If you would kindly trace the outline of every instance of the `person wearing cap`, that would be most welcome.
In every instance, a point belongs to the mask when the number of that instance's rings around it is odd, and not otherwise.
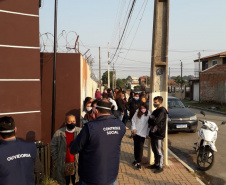
[[[34,173],[41,173],[41,167],[40,162],[37,155],[37,149],[35,144],[30,142],[25,142],[17,139],[15,135],[18,129],[15,127],[14,118],[5,116],[0,118],[0,185],[34,185],[35,183],[34,177]]]
[[[80,132],[81,128],[77,127],[76,126],[76,118],[74,115],[70,114],[65,116],[65,126],[57,130],[54,135],[51,141],[50,146],[51,155],[54,167],[53,172],[53,178],[61,185],[69,185],[71,180],[73,185],[75,185],[75,180],[76,180],[75,176],[75,172],[77,163],[76,158],[77,160],[77,156],[71,154],[69,150],[69,145],[71,141],[75,139],[79,132]]]
[[[111,114],[111,104],[108,99],[103,99],[98,101],[96,107],[96,111],[97,119],[87,123],[85,125],[75,140],[71,142],[70,147],[70,151],[73,155],[79,153],[79,163],[78,172],[80,179],[78,183],[84,185],[88,184],[97,185],[114,185],[116,184],[119,167],[120,157],[120,152],[121,142],[126,130],[124,125],[121,121]]]

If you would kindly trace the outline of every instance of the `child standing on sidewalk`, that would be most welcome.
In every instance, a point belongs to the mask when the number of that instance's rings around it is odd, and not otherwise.
[[[135,113],[132,119],[132,127],[131,129],[133,133],[134,145],[134,154],[135,160],[133,163],[134,167],[135,165],[138,170],[141,170],[141,162],[143,154],[143,147],[145,139],[148,135],[148,124],[149,116],[152,114],[148,111],[148,107],[146,103],[141,103],[138,109]]]

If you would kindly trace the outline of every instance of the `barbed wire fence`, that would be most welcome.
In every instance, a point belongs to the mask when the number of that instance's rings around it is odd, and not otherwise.
[[[56,49],[57,47],[57,53],[79,53],[82,55],[86,62],[90,67],[91,71],[91,73],[90,77],[95,81],[96,81],[98,84],[99,80],[94,73],[93,68],[94,58],[92,58],[92,55],[90,49],[85,46],[79,37],[79,36],[75,31],[71,31],[67,32],[65,30],[61,30],[63,31],[57,36],[57,44]],[[43,53],[53,53],[54,51],[54,36],[52,33],[48,32],[44,33],[39,33],[40,39],[40,52]]]

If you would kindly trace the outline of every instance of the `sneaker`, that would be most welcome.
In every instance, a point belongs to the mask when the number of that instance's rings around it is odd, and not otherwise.
[[[132,164],[135,166],[137,166],[137,161],[135,160]]]
[[[155,173],[159,173],[163,172],[163,168],[159,167],[153,172]]]
[[[141,170],[141,164],[139,163],[138,162],[136,168],[137,166],[137,170]]]
[[[157,169],[159,167],[155,164],[153,165],[152,166],[151,164],[150,169]]]

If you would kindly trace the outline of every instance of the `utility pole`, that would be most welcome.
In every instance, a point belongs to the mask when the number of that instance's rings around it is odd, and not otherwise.
[[[201,55],[199,51],[198,55],[199,59],[199,74],[200,72],[200,57]]]
[[[154,97],[159,96],[163,97],[163,105],[167,110],[168,106],[168,87],[167,89],[168,83],[168,51],[169,29],[169,6],[170,0],[155,0],[154,10],[153,27],[152,46],[151,67],[151,71],[150,73],[151,77],[150,96],[149,105],[149,109],[151,112],[155,109],[153,106],[153,101]],[[165,165],[168,165],[168,124],[166,124],[166,130],[165,137],[163,145],[164,153],[164,161]],[[149,163],[153,163],[154,161],[153,153],[152,153],[150,145],[150,141],[149,139],[148,155]]]
[[[113,75],[112,79],[113,83],[112,84],[113,88],[112,86],[113,91],[116,87],[115,86],[115,75],[114,62],[113,64]]]
[[[182,91],[182,78],[183,80],[182,76],[182,72],[183,64],[181,60],[180,59],[181,63],[181,93]]]
[[[200,64],[200,57],[201,55],[199,51],[198,55],[199,59],[199,104],[200,102],[200,71],[201,73]]]
[[[108,44],[108,88],[110,88],[110,67],[109,54],[109,42]]]
[[[101,64],[100,51],[100,46],[99,49],[99,88],[101,92]]]
[[[170,92],[171,94],[172,90],[170,90],[170,83],[168,82],[168,94]],[[170,79],[170,68],[169,66],[169,70],[168,81]],[[172,89],[172,86],[171,87]]]
[[[54,18],[54,52],[53,69],[53,76],[52,93],[52,115],[51,132],[51,137],[53,137],[55,130],[55,111],[56,95],[56,60],[57,44],[57,14],[58,4],[58,0],[55,0]]]

